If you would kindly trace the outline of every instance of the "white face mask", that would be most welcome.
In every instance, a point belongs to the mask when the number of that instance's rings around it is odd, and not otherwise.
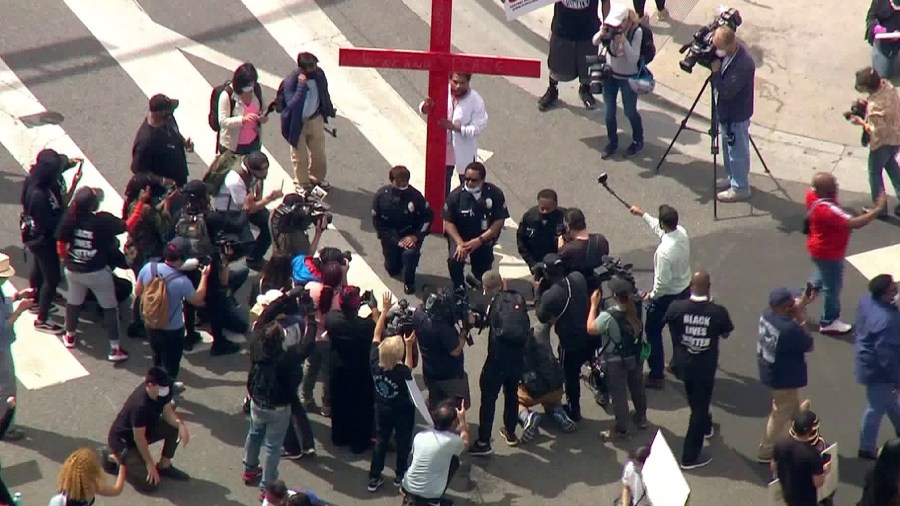
[[[409,187],[409,185],[406,185],[402,186],[395,186],[395,188],[401,191],[404,191],[408,189]]]
[[[722,49],[716,49],[716,56],[723,59],[727,57],[728,56],[726,50]]]
[[[469,187],[468,185],[464,185],[464,188],[467,192],[475,194],[480,193],[482,189],[482,185],[480,183],[478,186],[474,187]]]
[[[165,387],[161,386],[160,385],[158,393],[158,397],[165,397],[169,395],[170,391],[170,387],[166,386]]]
[[[250,93],[251,92],[254,90],[254,86],[250,86],[242,88],[242,92],[246,93]]]

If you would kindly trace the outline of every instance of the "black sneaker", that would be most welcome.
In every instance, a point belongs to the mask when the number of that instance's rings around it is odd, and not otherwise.
[[[714,437],[716,433],[716,431],[715,426],[711,425],[708,431],[704,434],[704,438],[708,440]]]
[[[487,456],[492,454],[493,452],[492,448],[489,442],[488,443],[477,441],[469,448],[469,454],[475,456]]]
[[[375,493],[384,483],[383,477],[378,477],[374,478],[370,478],[368,481],[367,488],[368,492]]]
[[[699,468],[703,467],[707,465],[712,461],[712,457],[702,454],[694,462],[688,463],[681,463],[680,467],[683,470],[690,470]]]
[[[502,427],[499,432],[508,446],[515,446],[519,444],[519,440],[515,433],[516,432],[508,432],[505,427]]]
[[[627,149],[624,155],[625,158],[629,158],[637,154],[643,150],[644,146],[643,142],[632,142]]]
[[[113,475],[118,475],[119,465],[112,457],[111,452],[108,447],[101,447],[99,451],[101,457],[102,467],[106,473]]]
[[[555,104],[558,99],[558,87],[550,85],[547,89],[543,95],[539,98],[538,103],[538,107],[539,111],[545,111],[550,107]]]
[[[202,337],[198,332],[194,331],[187,334],[184,340],[183,349],[185,352],[189,352],[193,350],[196,345],[202,343]]]
[[[415,285],[413,284],[404,284],[403,289],[404,293],[408,295],[411,295],[415,293]]]
[[[582,100],[583,104],[586,109],[591,110],[596,107],[596,101],[593,95],[591,94],[589,85],[581,84],[578,91],[580,99]]]
[[[219,341],[214,342],[210,349],[210,356],[216,356],[227,355],[237,353],[241,350],[241,346],[225,338],[223,338]]]
[[[399,476],[394,478],[393,482],[392,482],[394,487],[400,488],[402,485],[402,477]]]
[[[574,407],[570,404],[567,404],[562,407],[571,420],[575,422],[578,422],[582,420],[580,409],[580,407]]]
[[[171,464],[165,467],[160,467],[157,463],[157,469],[160,476],[170,479],[178,481],[189,481],[190,477],[188,474]]]
[[[606,145],[601,153],[601,159],[605,160],[610,158],[617,152],[617,147],[610,144]]]
[[[34,329],[40,332],[55,335],[60,335],[64,333],[64,328],[61,326],[55,323],[47,321],[43,322],[36,321],[34,323]]]

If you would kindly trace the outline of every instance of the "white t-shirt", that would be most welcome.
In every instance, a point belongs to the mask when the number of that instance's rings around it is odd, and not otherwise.
[[[228,172],[218,193],[213,200],[213,208],[218,211],[239,210],[243,207],[245,201],[249,193],[255,193],[257,180],[253,178],[249,188],[237,170],[232,170]]]
[[[431,429],[418,433],[414,438],[412,448],[412,461],[403,478],[402,485],[407,492],[426,499],[436,499],[442,497],[446,488],[451,460],[455,456],[459,456],[464,449],[464,442],[458,434],[450,432]]]
[[[649,498],[646,494],[646,492],[640,472],[631,460],[624,467],[622,478],[622,483],[630,489],[634,506],[652,506]]]

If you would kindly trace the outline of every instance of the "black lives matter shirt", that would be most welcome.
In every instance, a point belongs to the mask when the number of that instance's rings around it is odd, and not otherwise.
[[[69,244],[68,253],[64,261],[64,266],[72,272],[86,273],[93,272],[106,268],[110,262],[110,253],[117,247],[116,236],[125,232],[126,228],[125,222],[119,218],[107,212],[100,212],[78,219],[74,223],[65,218],[61,224],[56,238]]]
[[[395,410],[406,409],[414,409],[408,390],[407,381],[413,380],[411,370],[404,364],[397,364],[391,369],[385,370],[380,367],[378,345],[372,344],[370,354],[370,367],[374,382],[376,406],[388,407]]]
[[[714,372],[717,366],[719,350],[719,339],[724,338],[735,329],[726,308],[707,299],[693,297],[676,301],[670,304],[665,316],[665,320],[678,344],[674,353],[674,363],[677,370],[682,373],[688,369],[694,369]]]

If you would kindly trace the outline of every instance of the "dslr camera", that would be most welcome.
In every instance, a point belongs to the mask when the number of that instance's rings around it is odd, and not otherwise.
[[[400,299],[395,307],[391,308],[387,314],[387,324],[385,328],[385,336],[398,335],[409,336],[414,330],[413,317],[414,309],[409,306],[408,300],[404,299]]]
[[[602,47],[598,55],[589,55],[585,57],[588,65],[589,83],[590,93],[596,95],[602,94],[602,84],[604,80],[612,75],[612,70],[606,61],[606,56],[608,49],[609,42],[613,39],[610,35],[608,39],[601,38]]]
[[[867,113],[867,102],[863,100],[854,101],[849,110],[843,113],[844,118],[849,121],[852,116],[857,116],[861,118],[865,118]],[[869,133],[867,131],[863,130],[860,141],[862,146],[868,146],[870,139]]]
[[[680,68],[685,72],[691,73],[694,67],[698,63],[709,70],[712,62],[717,59],[716,50],[713,44],[713,36],[716,29],[722,26],[727,26],[735,31],[742,23],[742,19],[737,9],[730,8],[720,13],[716,18],[707,25],[698,29],[693,36],[691,41],[680,48],[679,53],[687,53],[679,63]]]
[[[327,225],[333,222],[333,216],[330,205],[324,202],[327,192],[316,186],[308,191],[301,189],[295,194],[287,195],[273,213],[272,223],[274,228],[279,234],[297,232],[304,232],[317,222]]]

